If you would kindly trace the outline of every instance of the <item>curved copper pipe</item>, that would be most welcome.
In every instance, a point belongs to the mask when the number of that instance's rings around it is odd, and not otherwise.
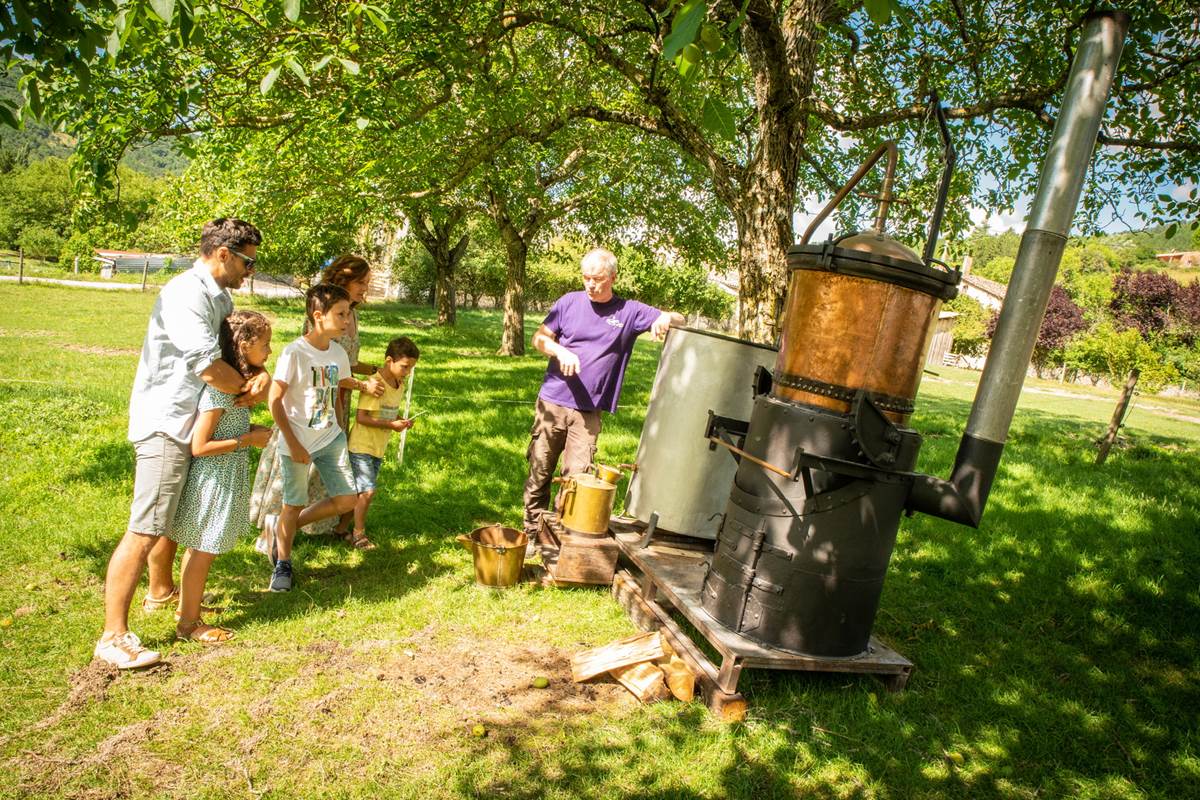
[[[891,190],[898,160],[898,154],[895,141],[889,140],[880,145],[859,168],[856,172],[809,224],[801,239],[801,244],[806,244],[816,229],[833,210],[854,188],[886,152],[888,157],[874,229],[877,233],[882,233],[892,198]]]

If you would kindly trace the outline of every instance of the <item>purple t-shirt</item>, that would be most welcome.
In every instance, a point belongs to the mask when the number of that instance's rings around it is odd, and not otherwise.
[[[577,355],[580,361],[580,371],[570,378],[562,376],[557,358],[550,359],[539,397],[550,402],[583,411],[600,410],[615,412],[624,374],[637,337],[649,330],[661,312],[655,308],[634,300],[616,297],[604,303],[593,303],[582,290],[565,294],[555,302],[543,323],[557,338],[557,342]]]

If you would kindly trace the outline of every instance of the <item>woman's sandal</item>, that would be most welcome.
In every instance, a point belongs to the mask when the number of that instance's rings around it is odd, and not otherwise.
[[[180,593],[177,586],[166,598],[155,598],[147,594],[142,601],[142,608],[145,613],[152,613],[170,606],[176,607],[175,618],[179,620],[178,604]],[[203,605],[203,603],[213,603],[216,597],[206,592],[202,598],[201,613],[218,613],[224,609],[215,606]]]
[[[371,550],[376,549],[376,545],[366,536],[365,531],[349,530],[337,534],[342,540],[355,549],[364,550]]]
[[[218,626],[209,625],[198,619],[193,623],[182,625],[177,624],[176,631],[176,639],[183,641],[187,641],[210,645],[226,643],[236,637],[232,630]]]

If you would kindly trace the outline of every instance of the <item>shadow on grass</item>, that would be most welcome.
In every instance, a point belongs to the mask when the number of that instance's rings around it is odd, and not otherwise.
[[[875,632],[917,665],[906,692],[889,696],[874,678],[746,671],[740,684],[752,707],[746,724],[720,728],[698,706],[655,707],[612,722],[591,715],[562,719],[557,708],[544,708],[478,744],[472,758],[447,778],[459,794],[598,797],[989,796],[1186,797],[1200,778],[1194,712],[1200,705],[1200,486],[1200,453],[1169,438],[1141,435],[1097,469],[1092,442],[1104,426],[1027,410],[1018,413],[983,524],[978,531],[922,516],[903,521]],[[297,592],[267,600],[254,588],[265,581],[266,564],[245,545],[218,560],[213,572],[235,591],[232,623],[302,617],[310,606],[340,605],[351,585],[355,598],[377,603],[413,592],[448,569],[439,559],[457,534],[485,522],[519,520],[525,446],[544,358],[495,359],[498,316],[464,314],[457,331],[431,331],[427,309],[369,308],[363,312],[364,360],[376,359],[391,335],[413,335],[423,350],[415,392],[420,407],[431,411],[411,433],[403,468],[387,461],[371,525],[382,548],[361,558],[340,557],[331,541],[300,538]],[[913,425],[926,436],[920,469],[947,475],[970,403],[923,394]],[[638,435],[658,349],[638,345],[618,416],[606,418],[604,435]],[[124,443],[107,440],[80,451],[68,480],[109,484],[131,480],[132,457]],[[84,554],[92,571],[100,575],[109,555],[97,546]]]
[[[799,792],[838,797],[901,796],[1182,796],[1200,772],[1193,748],[1194,722],[1184,710],[1200,707],[1200,606],[1195,565],[1200,562],[1200,455],[1167,438],[1139,436],[1136,448],[1118,453],[1104,467],[1095,467],[1090,426],[1035,412],[1020,412],[982,528],[976,531],[927,517],[904,522],[876,631],[917,664],[907,692],[889,696],[873,678],[747,670],[740,685],[752,704],[751,720],[719,735],[722,765],[692,790],[659,774],[672,752],[695,752],[707,719],[695,708],[661,716],[631,739],[616,742],[581,725],[551,752],[519,735],[505,746],[523,779],[479,770],[466,773],[458,789],[464,794],[497,792],[508,796],[793,797]],[[916,424],[929,436],[921,466],[936,475],[948,472],[969,407],[967,402],[932,400]]]

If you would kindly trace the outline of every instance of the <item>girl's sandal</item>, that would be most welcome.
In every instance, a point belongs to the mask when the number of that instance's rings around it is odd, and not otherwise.
[[[235,634],[232,630],[218,626],[207,625],[201,619],[186,625],[177,625],[176,632],[176,639],[183,641],[197,642],[206,645],[212,645],[226,643],[234,638]]]
[[[340,538],[353,548],[361,550],[371,550],[376,549],[376,545],[366,536],[365,531],[353,530],[340,534]]]

